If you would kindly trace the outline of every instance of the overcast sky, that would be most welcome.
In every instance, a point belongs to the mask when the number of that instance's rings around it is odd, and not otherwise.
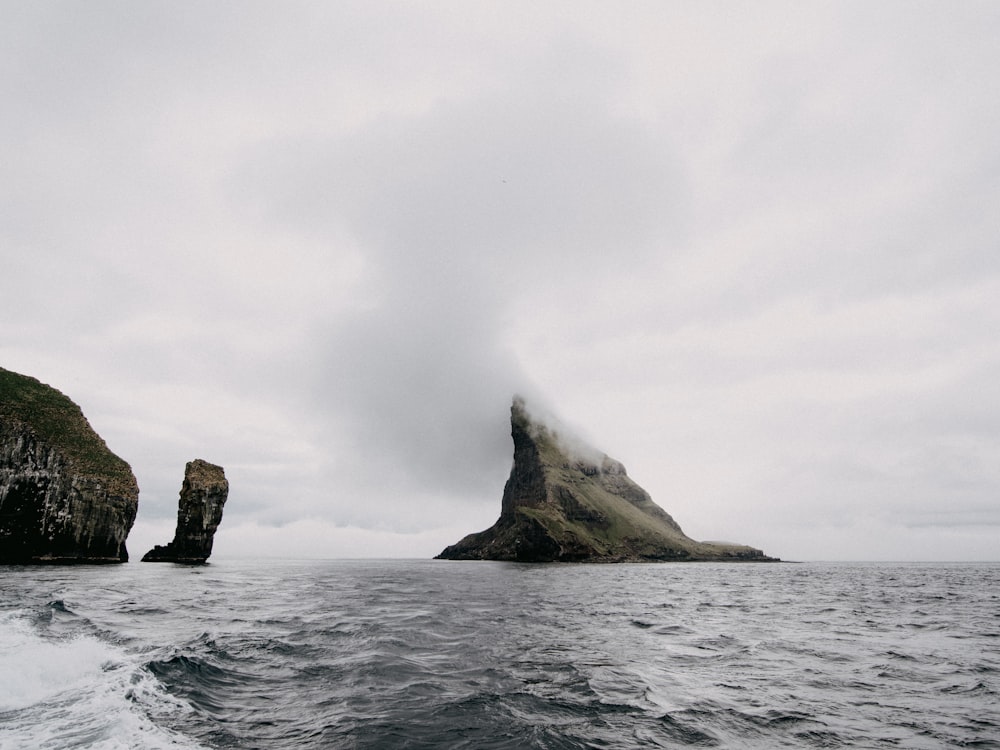
[[[370,2],[0,2],[0,366],[36,377],[71,396],[112,449],[131,464],[141,487],[138,521],[128,544],[134,557],[172,536],[184,464],[197,456],[224,466],[232,487],[215,555],[425,557],[496,520],[510,463],[509,406],[515,391],[549,409],[614,458],[696,539],[741,541],[786,559],[1000,559],[1000,4],[996,2]]]

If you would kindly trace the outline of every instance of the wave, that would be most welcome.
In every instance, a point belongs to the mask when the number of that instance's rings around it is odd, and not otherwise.
[[[134,748],[189,750],[203,747],[192,740],[160,725],[156,719],[190,710],[185,704],[169,695],[154,676],[121,648],[86,632],[87,621],[74,615],[63,601],[53,601],[41,609],[0,612],[0,694],[0,747],[11,750],[59,750],[70,747],[98,750],[124,750]],[[75,620],[76,628],[67,628],[66,620]]]
[[[807,579],[802,566],[723,566],[552,567],[359,561],[278,566],[220,564],[193,570],[170,566],[123,566],[119,569],[14,572],[0,587],[0,749],[40,748],[239,748],[243,750],[325,750],[329,748],[530,748],[736,747],[758,750],[786,747],[1000,747],[1000,654],[995,647],[998,566],[983,567],[962,589],[949,568],[813,566]],[[963,596],[934,605],[927,594],[953,589]],[[714,599],[740,607],[701,605]]]

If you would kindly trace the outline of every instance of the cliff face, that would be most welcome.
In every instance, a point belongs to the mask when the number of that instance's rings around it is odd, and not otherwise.
[[[487,559],[491,560],[616,562],[666,560],[770,561],[760,550],[741,545],[698,542],[686,536],[672,517],[653,502],[649,495],[629,478],[622,464],[587,446],[579,445],[530,416],[523,401],[516,397],[510,412],[515,461],[504,489],[500,519],[488,530],[470,535],[441,552],[439,559]]]
[[[229,485],[222,467],[197,459],[186,464],[185,475],[180,493],[177,526],[174,539],[165,546],[157,545],[142,558],[142,562],[204,563],[211,554],[215,533],[222,519],[224,505],[228,496]]]
[[[110,451],[102,439],[93,431],[79,407],[62,393],[32,378],[0,368],[0,563],[89,563],[122,562],[128,559],[125,541],[136,517],[139,487],[129,465]]]

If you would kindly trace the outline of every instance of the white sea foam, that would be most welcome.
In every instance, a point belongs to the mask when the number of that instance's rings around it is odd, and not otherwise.
[[[201,747],[188,738],[157,725],[155,719],[191,709],[167,693],[152,675],[122,649],[89,635],[58,638],[46,637],[35,630],[25,612],[0,613],[0,721],[0,746],[6,750],[45,750],[70,747],[100,750],[120,750]]]

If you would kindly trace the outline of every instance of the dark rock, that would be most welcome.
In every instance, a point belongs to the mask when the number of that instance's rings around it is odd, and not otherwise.
[[[687,537],[672,517],[652,501],[648,493],[631,480],[622,464],[531,417],[522,399],[515,397],[511,411],[514,463],[503,493],[500,519],[489,529],[467,536],[438,555],[438,559],[476,559],[539,562],[734,561],[774,561],[758,549],[738,544],[699,542]]]
[[[172,562],[197,564],[204,563],[211,554],[215,533],[221,521],[229,487],[223,468],[197,458],[186,465],[185,476],[180,493],[177,525],[173,541],[164,546],[157,545],[142,558],[142,562]]]
[[[137,514],[139,489],[129,464],[111,452],[89,424],[79,407],[61,392],[30,377],[0,368],[0,563],[115,563],[129,560],[125,542]]]

